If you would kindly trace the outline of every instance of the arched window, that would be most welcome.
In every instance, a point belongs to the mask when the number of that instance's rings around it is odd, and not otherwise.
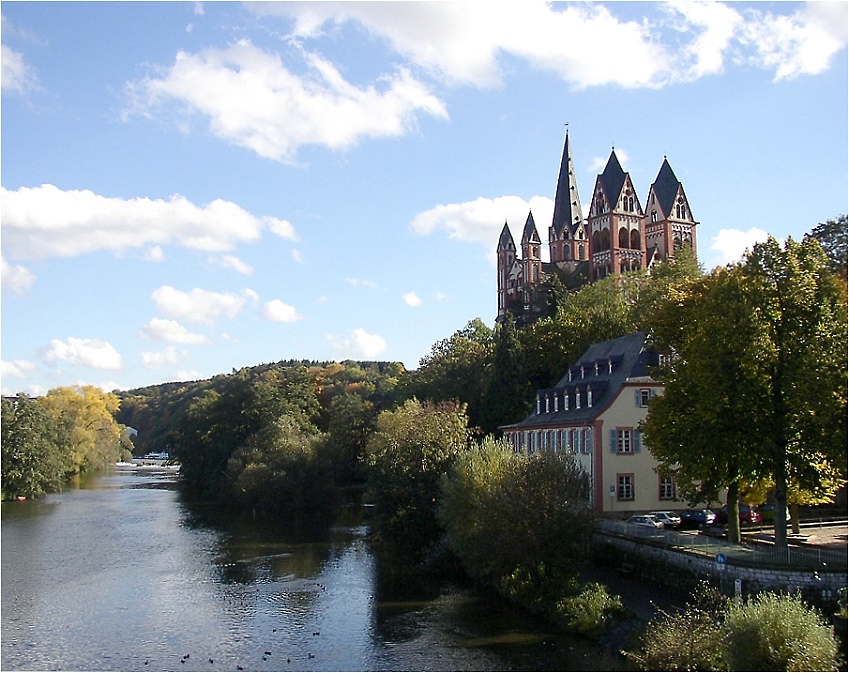
[[[592,251],[597,252],[603,249],[602,245],[601,234],[598,230],[592,234]]]
[[[586,258],[585,250],[585,246],[581,243],[579,246],[579,260],[585,260]]]
[[[629,248],[629,236],[627,228],[621,227],[619,230],[619,248]]]
[[[630,235],[631,243],[630,247],[633,249],[641,249],[640,240],[640,233],[638,229],[632,230]]]
[[[606,228],[601,231],[601,245],[600,250],[608,250],[611,246],[610,233],[609,229]]]

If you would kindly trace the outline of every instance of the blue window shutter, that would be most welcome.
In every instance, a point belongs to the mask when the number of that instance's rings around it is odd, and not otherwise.
[[[610,429],[610,452],[615,454],[617,451],[617,431],[614,429]]]
[[[593,451],[593,432],[592,428],[588,428],[586,435],[586,441],[585,445],[587,454],[591,454]]]
[[[635,404],[636,408],[641,406],[641,402],[640,389],[636,387],[635,392]]]
[[[640,452],[641,448],[641,431],[635,429],[633,432],[633,447],[634,453]]]

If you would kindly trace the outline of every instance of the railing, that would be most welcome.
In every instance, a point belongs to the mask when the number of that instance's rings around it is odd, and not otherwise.
[[[790,544],[786,547],[777,547],[770,543],[749,538],[740,544],[732,543],[722,537],[702,534],[697,531],[684,532],[640,526],[610,519],[599,519],[598,527],[601,531],[645,542],[649,544],[715,558],[721,553],[723,562],[734,565],[776,567],[817,571],[845,571],[847,567],[847,554],[845,550]]]

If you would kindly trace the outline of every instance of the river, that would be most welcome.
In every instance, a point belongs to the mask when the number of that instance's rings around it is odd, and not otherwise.
[[[75,487],[36,501],[2,502],[2,605],[0,637],[0,669],[9,670],[215,671],[375,671],[626,670],[625,662],[594,645],[560,634],[490,594],[449,583],[393,581],[393,568],[381,568],[370,548],[361,508],[343,508],[334,527],[306,534],[223,513],[217,508],[184,502],[173,474],[162,470],[123,470],[89,477]]]

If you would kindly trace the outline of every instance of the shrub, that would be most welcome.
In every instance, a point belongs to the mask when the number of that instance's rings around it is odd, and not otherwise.
[[[556,603],[554,610],[555,621],[568,630],[587,636],[598,636],[615,616],[624,610],[619,596],[609,594],[605,586],[592,582],[583,585],[575,595],[565,597]]]
[[[766,593],[743,603],[730,605],[726,618],[726,636],[725,661],[730,670],[749,671],[824,671],[837,670],[838,645],[831,628],[816,610],[803,603],[799,596]]]

